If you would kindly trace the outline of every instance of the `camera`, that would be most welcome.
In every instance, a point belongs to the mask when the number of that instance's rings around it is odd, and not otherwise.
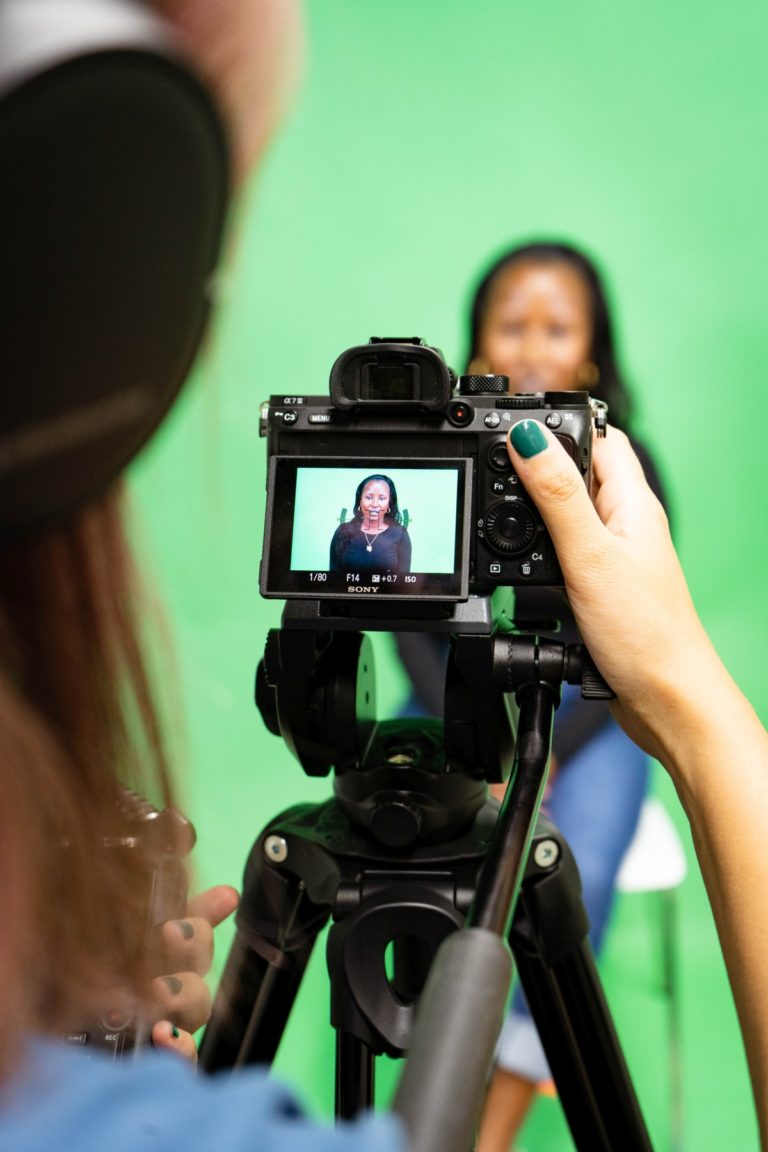
[[[157,931],[166,921],[185,916],[187,903],[187,871],[184,860],[194,846],[196,835],[194,827],[178,809],[168,808],[160,811],[142,797],[124,788],[115,815],[114,826],[102,837],[101,850],[113,856],[117,855],[126,871],[135,872],[137,854],[141,860],[141,941],[148,981],[162,973],[163,958]],[[89,1009],[82,1019],[75,1021],[62,1037],[66,1043],[88,1055],[99,1049],[114,1057],[123,1057],[149,1044],[152,1024],[136,1006],[128,1003],[116,992],[115,1002],[103,1005],[97,1010]]]
[[[525,584],[558,587],[564,582],[552,542],[536,509],[512,468],[505,441],[512,424],[523,418],[538,420],[550,428],[575,462],[587,486],[591,483],[591,430],[604,435],[606,407],[579,390],[508,395],[508,380],[502,376],[456,376],[439,351],[420,339],[372,338],[368,344],[348,349],[338,357],[330,373],[330,395],[273,395],[262,408],[260,433],[268,438],[267,508],[260,585],[262,596],[285,599],[441,602],[447,604]]]

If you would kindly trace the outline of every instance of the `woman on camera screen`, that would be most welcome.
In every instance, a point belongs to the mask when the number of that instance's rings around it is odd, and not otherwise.
[[[361,570],[405,574],[410,573],[411,557],[411,542],[399,512],[396,488],[391,478],[383,474],[372,474],[362,480],[356,489],[353,519],[337,528],[331,541],[329,569],[334,572],[356,572]]]
[[[508,376],[510,393],[585,390],[608,404],[610,423],[630,431],[630,399],[617,363],[607,299],[596,267],[582,252],[560,243],[534,243],[510,249],[485,272],[474,294],[470,308],[468,371]],[[570,844],[579,867],[594,950],[599,952],[610,912],[618,867],[634,832],[647,786],[649,760],[612,720],[606,702],[582,701],[578,688],[564,685],[562,702],[556,714],[549,790],[545,802],[546,811]],[[524,1001],[518,991],[503,1030],[479,1143],[480,1152],[505,1152],[522,1123],[539,1083],[550,1078],[545,1056]],[[447,646],[439,635],[410,633],[398,635],[398,647],[414,688],[404,711],[407,715],[441,713]],[[565,595],[555,589],[518,587],[515,593],[515,620],[523,630],[542,632],[539,621],[560,621],[557,639],[567,644],[580,639]],[[659,479],[645,449],[632,439],[651,487],[660,496]]]

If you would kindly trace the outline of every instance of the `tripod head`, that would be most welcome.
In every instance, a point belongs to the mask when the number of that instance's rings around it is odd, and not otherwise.
[[[470,825],[487,798],[487,783],[502,783],[508,778],[515,746],[520,693],[528,684],[546,682],[558,707],[562,682],[581,684],[583,695],[601,699],[611,694],[595,670],[583,646],[563,644],[516,631],[509,612],[509,589],[503,603],[480,596],[455,607],[448,616],[385,622],[393,630],[438,631],[450,636],[443,719],[376,720],[373,649],[363,627],[382,630],[382,619],[322,614],[320,604],[293,601],[284,609],[282,629],[271,629],[256,679],[256,702],[267,727],[273,734],[282,736],[308,776],[326,776],[333,769],[337,806],[378,844],[393,849],[443,839]]]

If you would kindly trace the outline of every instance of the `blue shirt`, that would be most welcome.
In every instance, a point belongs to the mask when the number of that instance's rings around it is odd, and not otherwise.
[[[197,1072],[184,1060],[169,1053],[147,1050],[138,1059],[117,1061],[101,1054],[87,1055],[66,1045],[43,1042],[32,1045],[22,1076],[8,1086],[0,1102],[0,1152],[169,1152],[173,1147],[192,1152],[405,1152],[405,1139],[398,1121],[392,1115],[377,1115],[335,1128],[305,1119],[292,1093],[258,1069],[208,1076]]]

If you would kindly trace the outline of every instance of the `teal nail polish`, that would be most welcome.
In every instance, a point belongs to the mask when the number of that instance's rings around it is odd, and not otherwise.
[[[194,934],[194,929],[193,925],[186,921],[182,920],[177,922],[182,936],[186,940],[191,940]]]
[[[527,459],[543,451],[549,445],[546,436],[538,421],[527,419],[516,423],[511,430],[510,435],[511,442],[516,451],[523,457]]]
[[[174,1039],[178,1039],[180,1035],[180,1030],[176,1026],[172,1024],[171,1027],[171,1035]]]

